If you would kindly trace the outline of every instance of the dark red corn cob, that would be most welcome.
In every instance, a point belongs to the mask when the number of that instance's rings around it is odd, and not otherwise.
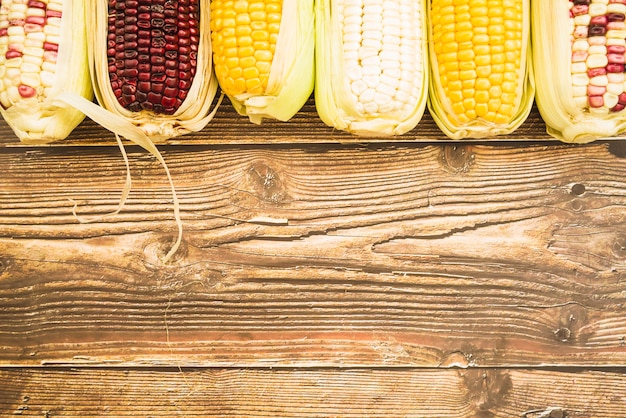
[[[111,86],[115,96],[122,107],[134,112],[148,110],[158,114],[171,115],[175,113],[186,98],[196,72],[199,41],[199,0],[108,0],[108,24],[107,47],[108,70]]]

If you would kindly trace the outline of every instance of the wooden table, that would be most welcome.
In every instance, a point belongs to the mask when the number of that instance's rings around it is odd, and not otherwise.
[[[366,417],[624,417],[626,411],[626,142],[615,139],[584,145],[565,145],[550,139],[536,110],[517,133],[489,142],[446,142],[427,114],[416,130],[396,140],[355,138],[322,125],[311,100],[290,123],[269,122],[259,127],[238,116],[225,101],[213,122],[200,133],[182,137],[160,147],[175,181],[184,225],[183,245],[170,264],[160,262],[176,236],[170,190],[162,168],[154,158],[136,147],[128,147],[133,188],[121,213],[83,224],[71,213],[76,201],[78,217],[104,215],[116,209],[124,182],[125,166],[111,134],[86,120],[67,141],[50,146],[23,146],[3,123],[0,133],[0,416],[173,416]]]

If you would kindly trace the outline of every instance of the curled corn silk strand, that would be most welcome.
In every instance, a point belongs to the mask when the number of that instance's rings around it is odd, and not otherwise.
[[[122,150],[123,146],[119,138],[120,135],[135,144],[141,147],[155,157],[164,169],[172,192],[174,215],[178,231],[177,239],[169,251],[162,260],[165,264],[176,253],[182,241],[183,226],[180,214],[180,205],[173,180],[168,167],[157,147],[143,131],[127,120],[112,114],[98,105],[78,95],[70,93],[63,93],[57,96],[57,100],[77,108],[90,118],[115,134],[119,145]],[[128,159],[125,152],[122,151],[125,161],[127,169],[127,177],[122,194],[120,205],[114,214],[120,211],[130,191],[131,183]]]

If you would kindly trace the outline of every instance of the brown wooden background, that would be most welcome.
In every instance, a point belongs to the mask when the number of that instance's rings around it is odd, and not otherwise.
[[[311,100],[291,122],[252,125],[224,103],[209,127],[160,147],[176,184],[185,229],[182,249],[169,265],[159,262],[176,235],[171,196],[162,168],[154,158],[136,147],[128,147],[134,186],[122,213],[83,225],[71,214],[74,201],[80,216],[104,215],[117,208],[126,168],[110,133],[86,120],[67,141],[49,146],[23,146],[3,123],[0,132],[0,416],[82,416],[511,417],[515,418],[626,417],[626,142],[615,138],[584,145],[566,145],[550,139],[536,110],[518,132],[489,142],[447,142],[427,114],[416,130],[394,140],[355,138],[322,125]]]

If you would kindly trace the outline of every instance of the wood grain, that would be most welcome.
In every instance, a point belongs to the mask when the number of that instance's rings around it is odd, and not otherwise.
[[[338,370],[263,370],[253,369],[145,370],[80,369],[60,370],[33,369],[0,371],[3,389],[0,395],[0,416],[12,415],[44,417],[91,416],[165,416],[328,417],[515,417],[530,418],[621,417],[626,407],[626,378],[622,372],[564,372],[510,369],[487,370],[374,370],[360,369]]]
[[[0,153],[0,364],[8,365],[227,366],[421,366],[624,366],[626,362],[626,228],[624,224],[626,204],[626,145],[621,141],[580,146],[553,144],[473,145],[269,146],[168,147],[163,153],[176,183],[185,229],[183,246],[170,265],[159,262],[175,237],[170,191],[161,168],[153,158],[130,148],[133,189],[122,213],[83,225],[71,214],[74,200],[80,216],[103,216],[116,208],[124,178],[124,165],[116,148],[4,148]]]
[[[167,144],[176,145],[229,144],[233,145],[250,144],[258,144],[262,145],[275,144],[371,143],[390,142],[419,142],[450,141],[437,126],[427,110],[416,128],[399,137],[358,137],[326,126],[317,114],[312,96],[301,110],[288,122],[266,120],[260,125],[253,124],[245,117],[238,115],[226,97],[212,120],[201,132],[191,133],[168,140]],[[57,146],[114,145],[115,141],[113,134],[86,118],[67,139],[50,144]],[[538,111],[535,107],[523,125],[511,134],[497,136],[491,140],[504,142],[519,141],[555,140],[547,135],[544,123]],[[21,143],[4,121],[0,119],[0,147],[22,147],[27,145]]]

